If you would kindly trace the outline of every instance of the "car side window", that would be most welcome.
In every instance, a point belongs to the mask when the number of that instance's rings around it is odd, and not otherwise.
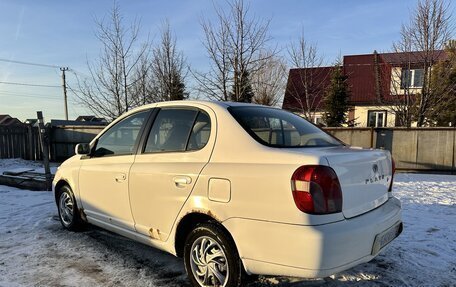
[[[203,148],[208,142],[211,130],[211,124],[210,120],[209,115],[204,112],[200,111],[193,126],[192,130],[187,147],[187,151],[194,150],[198,150]]]
[[[211,125],[209,116],[206,112],[190,109],[162,109],[159,112],[150,131],[144,151],[146,153],[169,152],[177,152],[198,150],[204,147],[207,143],[209,139],[211,129]]]
[[[149,113],[149,110],[145,111],[139,112],[129,116],[121,121],[117,123],[108,130],[98,139],[95,150],[93,154],[96,157],[100,157],[110,155],[131,155],[134,151],[134,147],[142,126],[146,120]]]
[[[186,109],[161,109],[159,112],[150,131],[145,149],[145,153],[164,152],[185,151],[191,130],[194,122],[198,112],[199,111]]]

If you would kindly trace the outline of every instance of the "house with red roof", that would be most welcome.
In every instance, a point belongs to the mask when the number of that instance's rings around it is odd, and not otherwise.
[[[423,86],[424,63],[422,59],[431,58],[437,61],[445,59],[445,51],[434,51],[430,58],[422,52],[392,53],[376,53],[361,55],[352,55],[344,56],[341,66],[346,77],[350,92],[349,101],[351,107],[347,115],[348,121],[359,127],[397,127],[396,118],[397,111],[394,107],[401,98],[407,93],[414,96],[420,92]],[[323,100],[330,83],[330,76],[334,67],[317,67],[313,68],[296,68],[290,70],[282,108],[305,116],[317,124],[321,124],[323,116]]]

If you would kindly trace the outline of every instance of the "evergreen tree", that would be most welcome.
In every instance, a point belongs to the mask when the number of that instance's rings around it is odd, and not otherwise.
[[[327,126],[332,127],[338,127],[345,123],[346,123],[346,114],[349,108],[348,100],[349,96],[349,92],[347,82],[347,76],[344,75],[341,65],[337,64],[331,73],[330,84],[326,93],[326,96],[324,100],[324,120]]]
[[[169,94],[169,100],[171,101],[178,100],[182,100],[187,99],[188,95],[185,91],[185,85],[180,74],[176,72],[174,72],[171,77],[173,79],[170,81]]]
[[[233,86],[232,91],[230,95],[231,99],[231,101],[238,102],[242,102],[251,103],[254,97],[254,93],[252,87],[250,79],[250,74],[245,69],[241,76],[237,77],[236,76],[235,82]]]

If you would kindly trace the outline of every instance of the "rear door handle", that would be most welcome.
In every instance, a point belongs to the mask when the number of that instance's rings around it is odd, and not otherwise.
[[[177,187],[184,187],[186,185],[191,184],[192,180],[191,177],[187,176],[177,176],[172,179]]]
[[[120,183],[121,182],[125,181],[126,179],[126,174],[122,173],[123,174],[119,174],[115,176],[115,181]]]

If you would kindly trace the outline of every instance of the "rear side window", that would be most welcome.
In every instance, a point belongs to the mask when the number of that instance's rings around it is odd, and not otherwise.
[[[211,130],[211,125],[209,117],[205,112],[200,111],[193,126],[191,134],[188,143],[187,150],[198,150],[203,148],[208,142]]]
[[[209,116],[205,113],[201,111],[190,109],[162,109],[158,113],[148,137],[144,153],[171,152],[180,152],[188,150],[197,150],[203,148],[206,144],[209,138],[210,132],[210,123]]]
[[[230,107],[229,110],[232,115],[253,138],[264,145],[275,147],[321,147],[341,145],[339,141],[302,118],[292,113],[282,110],[272,108],[260,107]]]

